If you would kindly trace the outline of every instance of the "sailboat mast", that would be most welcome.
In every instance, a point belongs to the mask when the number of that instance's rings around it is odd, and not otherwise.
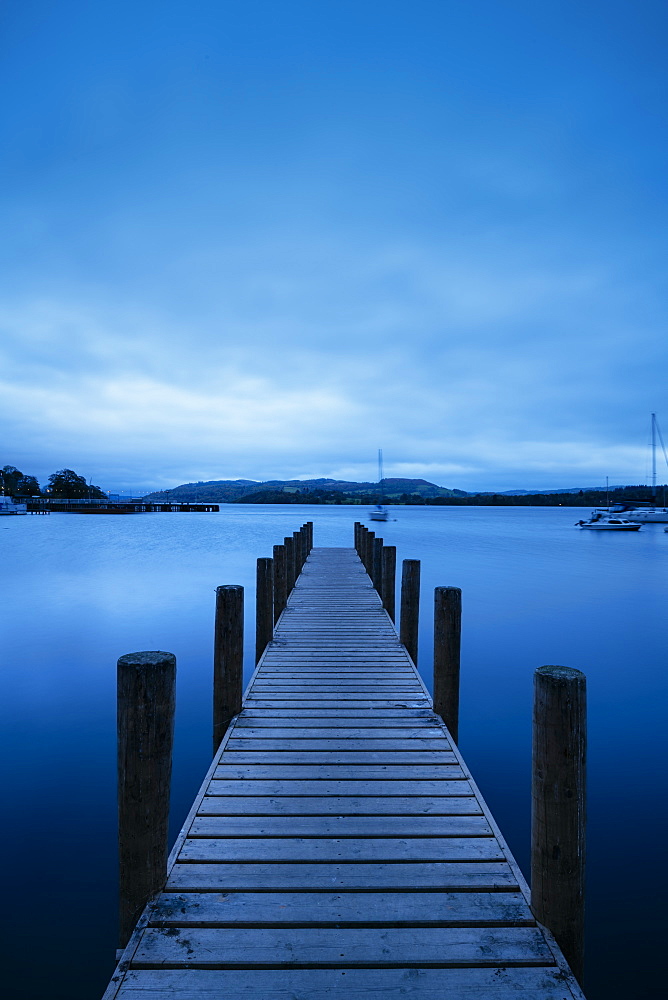
[[[656,487],[656,414],[652,411],[651,418],[651,433],[652,455],[652,493],[654,501],[656,502],[656,496],[657,492]]]
[[[382,454],[382,449],[378,449],[378,454],[379,476],[379,502],[382,503],[383,497],[383,477]]]

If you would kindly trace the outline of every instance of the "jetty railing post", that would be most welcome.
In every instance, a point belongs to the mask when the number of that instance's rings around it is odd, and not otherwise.
[[[402,571],[400,616],[400,641],[406,648],[413,661],[417,666],[419,613],[420,573],[420,560],[403,560]]]
[[[369,529],[365,525],[361,525],[360,532],[361,532],[360,543],[360,558],[366,569],[367,550]]]
[[[283,539],[286,551],[286,585],[287,597],[289,597],[294,587],[296,577],[295,568],[294,538],[291,536],[287,536]]]
[[[244,590],[242,586],[231,585],[216,587],[216,600],[214,634],[213,722],[213,753],[215,754],[232,718],[242,710],[243,664]]]
[[[366,536],[365,563],[365,567],[370,578],[373,576],[373,556],[374,550],[375,532],[367,530]]]
[[[286,546],[278,544],[273,546],[273,603],[274,623],[276,623],[287,603],[287,577]]]
[[[273,609],[274,605],[273,594],[273,558],[258,558],[257,563],[256,586],[256,634],[255,663],[258,663],[266,647],[273,637]]]
[[[582,984],[584,956],[583,948],[586,802],[586,677],[581,671],[565,667],[548,665],[536,669],[534,678],[531,857],[531,903],[535,918],[553,933],[576,978]]]
[[[382,563],[383,539],[376,537],[374,540],[373,555],[372,578],[374,586],[380,596],[382,589]]]
[[[176,660],[173,654],[161,651],[145,651],[122,655],[117,662],[119,863],[120,871],[120,946],[124,948],[141,913],[149,899],[162,888],[167,875],[168,828],[175,703]]]
[[[433,710],[442,717],[455,743],[458,741],[461,628],[461,589],[454,587],[436,587],[434,593],[434,657],[433,680]]]
[[[381,594],[383,605],[393,622],[395,621],[395,601],[396,579],[396,547],[384,545],[382,555],[382,592]]]
[[[302,566],[302,537],[299,531],[293,532],[294,550],[295,576],[295,583],[301,572]]]

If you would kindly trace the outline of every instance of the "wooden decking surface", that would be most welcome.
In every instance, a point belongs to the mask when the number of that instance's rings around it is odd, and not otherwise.
[[[172,853],[166,889],[145,912],[106,993],[105,1000],[364,1000],[572,1000],[583,996],[549,934],[536,925],[529,908],[527,887],[441,720],[431,710],[430,698],[353,549],[313,549],[246,694],[243,711],[231,725]]]

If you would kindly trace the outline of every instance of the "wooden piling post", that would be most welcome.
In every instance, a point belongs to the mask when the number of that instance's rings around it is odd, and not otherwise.
[[[382,589],[382,563],[383,539],[376,537],[374,540],[373,554],[372,577],[374,587],[380,596]]]
[[[273,637],[273,558],[258,558],[257,563],[256,586],[256,635],[255,662],[258,663],[267,645]]]
[[[117,662],[118,790],[120,892],[120,946],[124,948],[140,915],[149,899],[162,888],[166,878],[168,850],[168,828],[175,700],[176,661],[173,654],[161,651],[145,651],[122,655]]]
[[[373,556],[374,550],[375,532],[367,530],[366,535],[365,557],[364,561],[366,570],[371,579],[373,575]]]
[[[384,608],[388,613],[393,622],[395,621],[395,602],[396,580],[396,546],[392,546],[384,545],[382,555],[382,575],[381,596]]]
[[[531,904],[536,919],[551,930],[578,981],[583,980],[583,960],[586,799],[586,677],[581,671],[565,667],[549,665],[538,668],[534,675],[531,864]]]
[[[461,629],[461,589],[456,587],[441,587],[434,588],[434,657],[433,680],[433,710],[442,717],[455,743],[458,742]]]
[[[273,597],[274,623],[276,623],[287,603],[287,575],[286,546],[278,544],[273,546]]]
[[[296,577],[295,570],[294,539],[291,535],[284,538],[284,543],[286,551],[286,585],[287,597],[289,597],[294,587]]]
[[[303,562],[302,557],[302,534],[298,531],[293,532],[294,548],[295,576],[295,583],[301,572]]]
[[[306,522],[307,538],[307,556],[313,547],[313,522],[311,521]]]
[[[241,711],[242,701],[243,671],[244,588],[240,586],[231,585],[216,587],[216,601],[214,635],[213,721],[213,753],[215,754],[232,718]]]
[[[413,661],[417,666],[419,613],[420,573],[420,560],[403,560],[402,567],[401,599],[400,612],[400,641],[406,648]]]
[[[354,548],[359,556],[359,551],[360,545],[359,541],[360,535],[359,528],[360,530],[360,523],[356,521],[354,524]]]

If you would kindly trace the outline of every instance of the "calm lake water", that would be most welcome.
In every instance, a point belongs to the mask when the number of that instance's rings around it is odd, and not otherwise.
[[[111,975],[116,937],[115,664],[120,654],[144,648],[174,651],[178,665],[177,715],[172,803],[172,838],[180,828],[210,760],[212,628],[215,586],[229,582],[246,586],[248,675],[252,665],[255,560],[307,520],[315,521],[315,545],[352,545],[354,520],[367,517],[365,507],[223,506],[219,514],[146,514],[126,517],[54,515],[0,520],[0,545],[4,569],[1,695],[4,821],[4,878],[11,919],[4,934],[3,980],[8,998],[96,1000]],[[645,525],[639,533],[610,534],[575,530],[578,509],[397,507],[394,522],[375,526],[399,557],[422,559],[422,613],[419,664],[430,685],[432,596],[435,585],[457,585],[464,591],[460,746],[522,869],[528,871],[532,673],[539,664],[558,663],[582,669],[588,677],[589,731],[587,997],[592,1000],[657,998],[666,984],[657,956],[662,952],[665,887],[665,740],[668,535],[661,525]]]

